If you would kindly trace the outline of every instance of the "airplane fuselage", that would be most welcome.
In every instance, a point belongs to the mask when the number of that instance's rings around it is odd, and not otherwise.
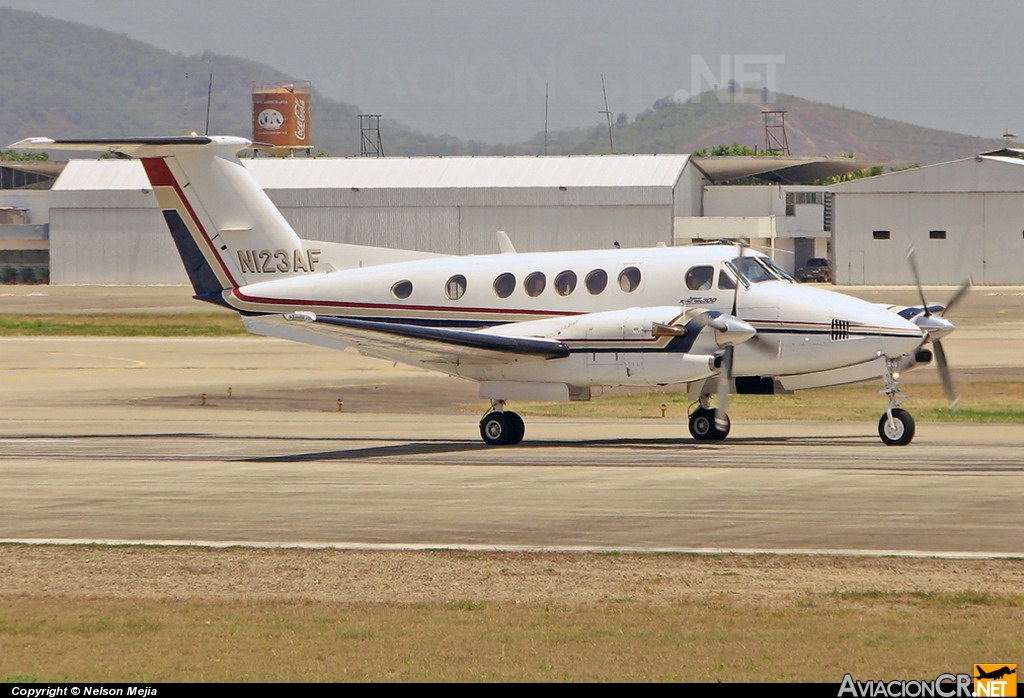
[[[735,371],[740,375],[779,375],[820,371],[913,352],[923,341],[922,329],[885,308],[838,293],[799,284],[763,268],[758,261],[769,258],[750,252],[738,257],[738,248],[727,244],[680,248],[627,249],[446,257],[262,281],[225,292],[224,301],[244,313],[284,313],[300,311],[336,317],[371,319],[402,324],[475,329],[501,327],[502,334],[558,338],[574,351],[565,361],[486,365],[451,366],[447,372],[476,380],[557,380],[569,374],[568,382],[587,385],[645,385],[684,382],[708,375],[706,357],[725,345],[695,345],[681,338],[653,336],[652,326],[685,322],[687,313],[702,310],[731,314],[735,298],[737,315],[757,330],[757,342],[736,346]],[[738,278],[737,265],[749,266],[761,279]]]

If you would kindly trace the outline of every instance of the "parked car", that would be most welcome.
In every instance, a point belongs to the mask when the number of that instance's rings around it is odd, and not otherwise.
[[[809,258],[805,266],[798,269],[796,276],[799,281],[804,282],[810,281],[828,283],[832,281],[831,267],[829,259],[823,258]]]

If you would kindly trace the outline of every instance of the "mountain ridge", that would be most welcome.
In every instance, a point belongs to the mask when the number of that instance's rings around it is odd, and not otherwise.
[[[193,57],[169,52],[119,33],[0,6],[0,131],[1,145],[34,135],[80,138],[159,135],[205,131],[208,74],[214,74],[209,126],[213,133],[251,134],[251,94],[253,81],[287,80],[291,77],[270,66],[250,60],[206,51]],[[926,164],[965,157],[1002,146],[1002,141],[934,130],[782,94],[768,104],[760,104],[759,93],[730,94],[726,91],[705,93],[682,104],[664,97],[632,120],[621,113],[612,132],[616,153],[684,153],[734,142],[751,147],[764,148],[762,108],[785,109],[787,132],[792,155],[834,156],[852,152],[866,160]],[[383,144],[387,156],[589,154],[609,152],[606,123],[548,133],[546,149],[542,132],[522,143],[493,145],[449,135],[430,135],[385,117],[381,122]],[[326,97],[313,86],[312,127],[314,150],[336,156],[359,155],[359,107]]]

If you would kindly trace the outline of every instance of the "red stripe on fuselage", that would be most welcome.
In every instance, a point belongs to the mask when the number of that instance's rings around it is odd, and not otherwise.
[[[154,187],[163,186],[172,187],[178,198],[184,206],[189,217],[205,241],[209,251],[217,262],[227,279],[231,287],[236,288],[240,285],[235,279],[216,249],[210,237],[205,230],[194,209],[184,194],[183,190],[174,176],[167,163],[165,158],[142,158],[143,166],[150,181]]]
[[[442,306],[406,305],[379,303],[277,298],[273,298],[247,295],[241,289],[236,288],[231,293],[240,302],[264,305],[307,306],[315,306],[356,309],[459,313],[535,315],[541,317],[551,317],[581,315],[587,313],[578,311],[558,311],[508,308],[466,307]]]

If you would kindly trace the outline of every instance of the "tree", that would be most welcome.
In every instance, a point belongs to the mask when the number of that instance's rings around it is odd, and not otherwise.
[[[32,152],[26,153],[13,150],[0,150],[0,160],[5,161],[48,161],[50,156],[45,152]]]

